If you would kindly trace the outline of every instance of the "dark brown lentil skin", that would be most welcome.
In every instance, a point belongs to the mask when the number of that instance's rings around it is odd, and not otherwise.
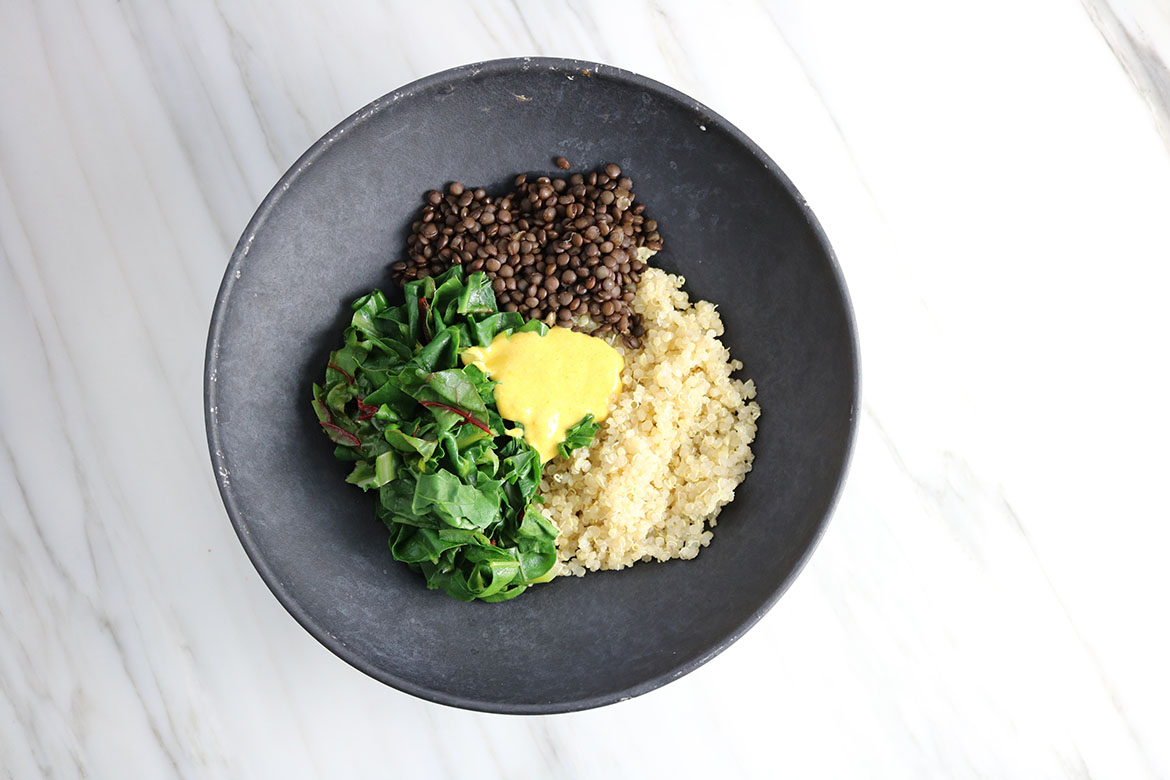
[[[645,264],[635,258],[638,247],[661,250],[662,240],[656,221],[645,216],[643,204],[636,203],[632,182],[613,162],[596,171],[556,178],[516,176],[511,192],[494,199],[481,188],[470,189],[460,182],[449,183],[446,192],[427,191],[419,217],[413,224],[407,243],[407,259],[392,264],[393,280],[400,285],[415,279],[439,274],[458,263],[470,272],[482,271],[489,277],[501,309],[552,324],[570,326],[575,317],[587,313],[598,326],[596,333],[615,332],[632,348],[640,347],[643,325],[629,307]],[[569,167],[564,157],[555,160],[559,169]]]

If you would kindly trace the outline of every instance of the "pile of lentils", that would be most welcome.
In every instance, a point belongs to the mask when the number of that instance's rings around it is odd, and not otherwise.
[[[490,279],[501,309],[546,322],[598,334],[612,332],[622,337],[627,347],[638,349],[644,332],[640,317],[628,308],[645,265],[636,255],[639,247],[657,251],[663,246],[656,221],[644,216],[644,205],[636,203],[631,178],[623,176],[619,166],[611,163],[597,171],[560,178],[516,176],[512,191],[495,199],[482,188],[469,189],[459,182],[450,183],[446,192],[428,191],[419,219],[413,222],[407,244],[407,259],[391,265],[396,284],[439,274],[458,263],[469,272],[483,271]],[[559,169],[570,168],[564,157],[555,160]],[[582,325],[586,314],[594,327]]]

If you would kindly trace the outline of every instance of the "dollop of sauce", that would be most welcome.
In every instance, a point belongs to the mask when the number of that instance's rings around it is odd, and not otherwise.
[[[489,346],[468,348],[460,355],[464,364],[474,364],[496,382],[494,394],[501,417],[523,425],[524,437],[546,461],[554,457],[567,432],[590,413],[598,423],[608,416],[610,398],[620,391],[623,360],[620,354],[602,339],[559,327],[551,327],[543,337],[535,332],[498,335]]]

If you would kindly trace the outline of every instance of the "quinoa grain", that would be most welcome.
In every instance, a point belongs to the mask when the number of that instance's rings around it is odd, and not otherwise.
[[[624,357],[623,388],[591,447],[576,450],[568,460],[555,459],[546,465],[541,487],[545,515],[558,526],[559,575],[582,575],[589,571],[624,568],[640,561],[694,558],[710,541],[720,508],[734,498],[735,490],[752,466],[751,444],[760,412],[753,382],[730,376],[741,367],[719,340],[723,332],[722,320],[711,302],[692,302],[680,289],[684,279],[647,267],[629,308],[638,316],[640,337],[607,336]]]

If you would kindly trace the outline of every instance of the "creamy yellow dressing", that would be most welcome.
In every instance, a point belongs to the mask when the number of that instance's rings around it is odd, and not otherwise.
[[[498,410],[503,418],[523,424],[524,438],[540,453],[543,461],[551,460],[568,431],[590,413],[598,423],[608,415],[610,398],[621,389],[622,357],[615,349],[601,339],[560,327],[552,327],[543,337],[534,332],[498,335],[487,348],[471,347],[460,355],[464,364],[474,364],[497,382],[494,391]]]

